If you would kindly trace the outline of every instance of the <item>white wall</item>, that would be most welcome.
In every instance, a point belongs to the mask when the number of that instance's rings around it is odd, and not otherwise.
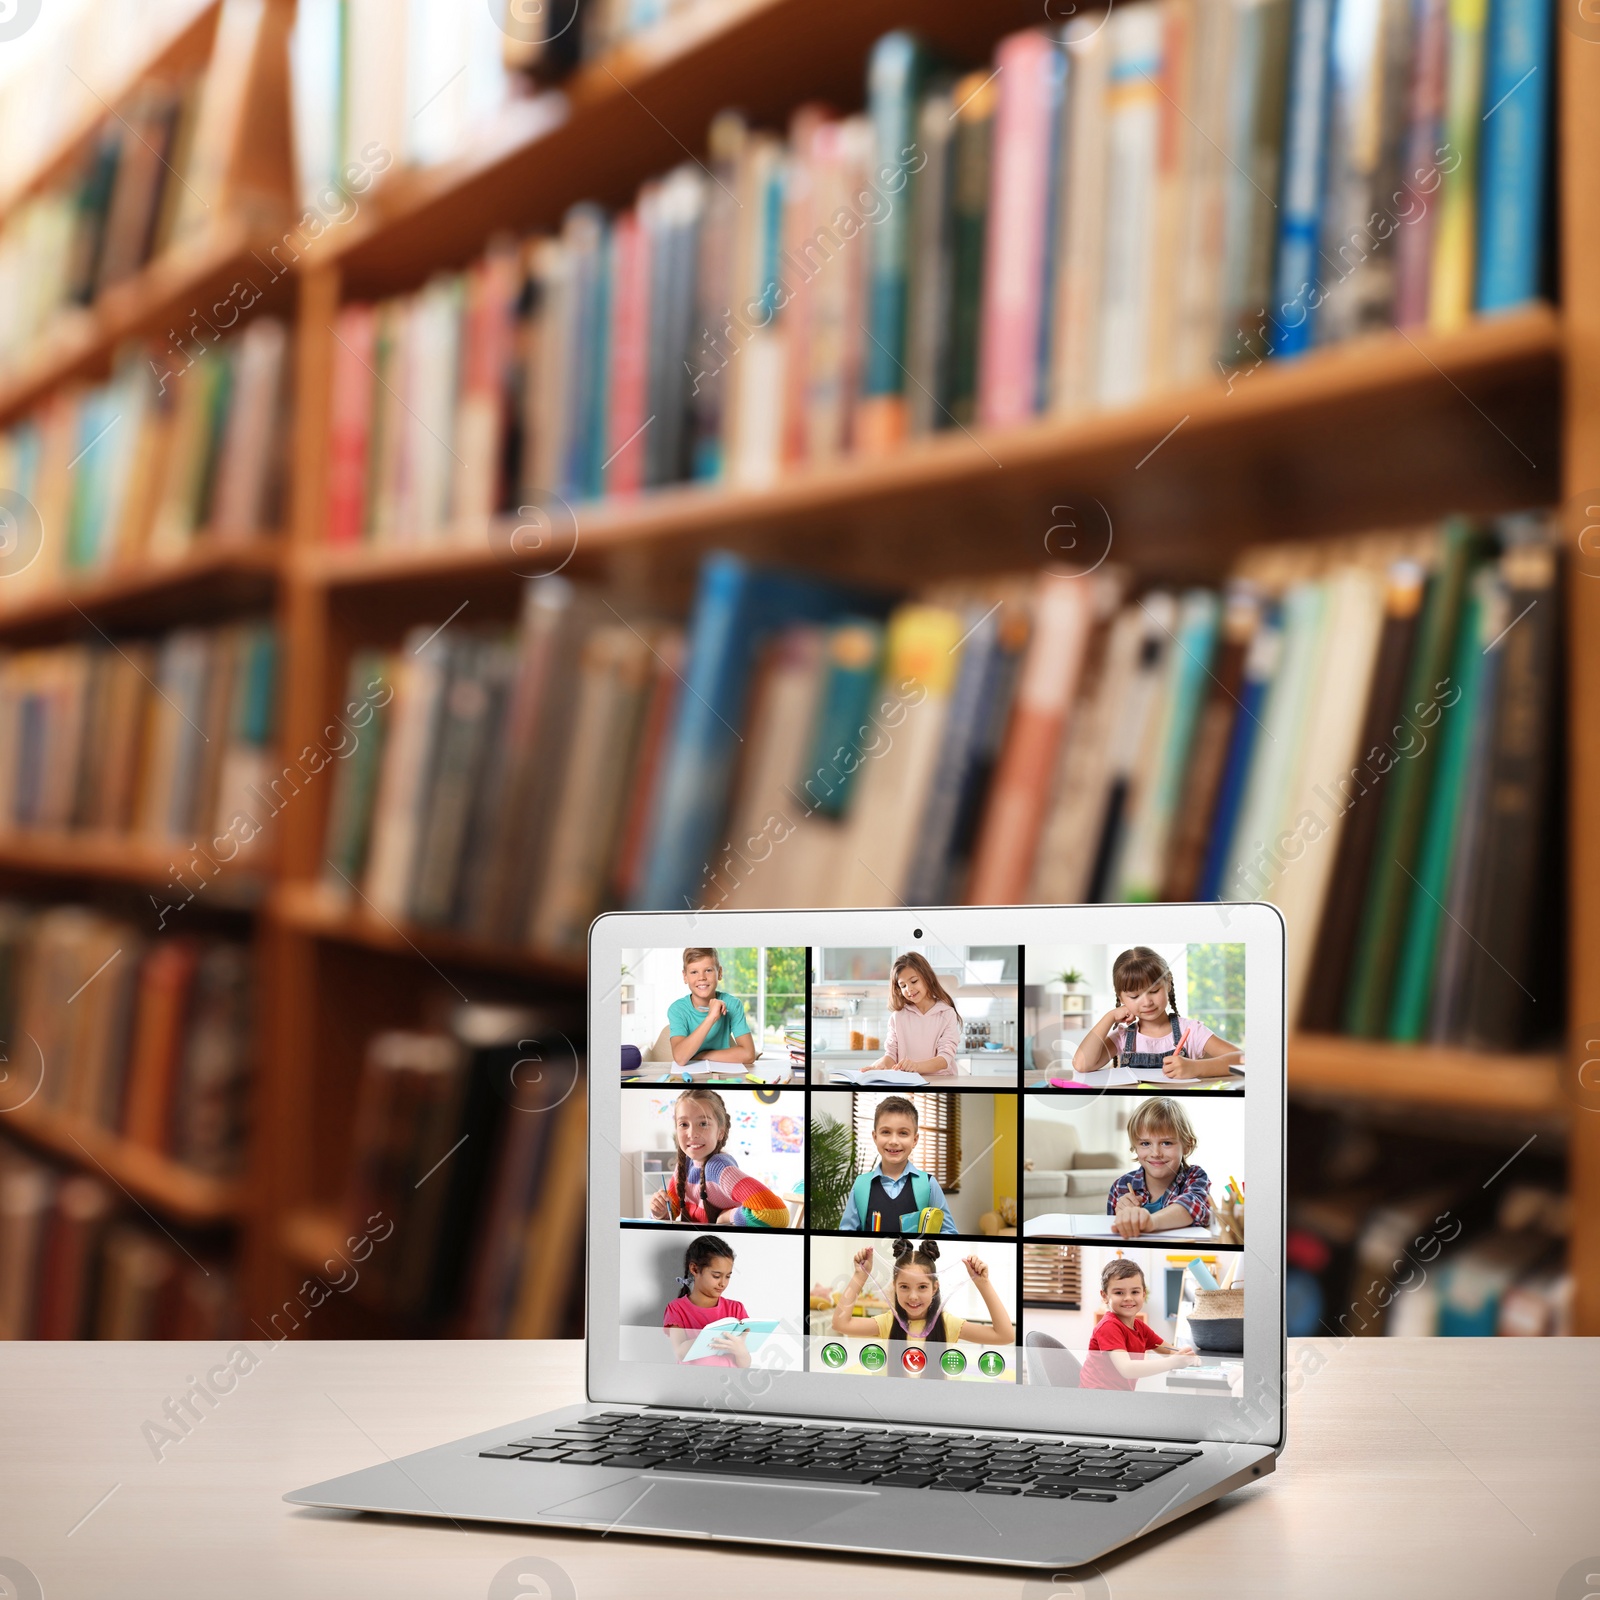
[[[624,1326],[659,1327],[667,1302],[678,1295],[677,1277],[683,1272],[684,1253],[693,1239],[706,1232],[728,1240],[736,1261],[727,1297],[742,1302],[754,1319],[784,1319],[790,1326],[799,1326],[803,1307],[804,1275],[803,1241],[800,1235],[741,1229],[690,1229],[665,1226],[659,1230],[634,1228],[621,1229],[620,1284],[620,1320]]]

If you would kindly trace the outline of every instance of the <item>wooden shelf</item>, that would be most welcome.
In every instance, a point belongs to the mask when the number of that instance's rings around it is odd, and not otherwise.
[[[1291,1036],[1288,1049],[1288,1086],[1290,1094],[1337,1098],[1364,1104],[1424,1105],[1484,1116],[1565,1118],[1568,1107],[1560,1089],[1560,1058],[1555,1054],[1503,1055],[1436,1046],[1406,1045],[1336,1036],[1299,1034]]]
[[[133,1143],[99,1125],[39,1104],[36,1100],[0,1115],[0,1133],[11,1132],[89,1172],[108,1177],[136,1200],[171,1220],[194,1226],[213,1226],[233,1222],[241,1212],[242,1189],[238,1183],[199,1173],[152,1149]]]
[[[588,970],[583,959],[549,955],[469,937],[451,931],[392,922],[356,903],[354,907],[320,884],[287,883],[279,885],[271,901],[273,916],[285,927],[309,937],[451,965],[501,972],[552,985],[584,985]]]
[[[148,51],[122,74],[120,81],[101,90],[89,90],[97,102],[24,173],[0,193],[0,217],[29,195],[52,186],[85,152],[105,122],[142,82],[203,62],[214,13],[219,9],[219,0],[191,0]]]
[[[135,837],[118,834],[90,833],[14,832],[0,835],[0,873],[26,873],[50,877],[106,880],[160,889],[173,882],[175,867],[192,883],[197,881],[187,867],[192,854],[184,849],[187,840],[163,846]],[[271,869],[267,862],[233,865],[219,861],[220,873],[206,878],[193,899],[203,905],[235,910],[252,909],[262,901]]]
[[[1169,582],[1212,577],[1233,549],[1292,532],[1313,536],[1436,515],[1439,505],[1487,513],[1549,502],[1558,494],[1558,417],[1564,333],[1557,313],[1542,304],[1445,334],[1395,330],[1262,367],[1229,387],[1210,381],[1115,411],[1041,420],[1014,429],[944,432],[888,455],[788,475],[768,489],[684,485],[572,507],[569,572],[596,573],[619,551],[644,556],[663,573],[690,569],[710,538],[841,575],[901,582],[910,561],[920,573],[1076,558],[1066,546],[1051,547],[1051,530],[1075,520],[1086,568],[1102,555],[1161,572]],[[296,553],[301,573],[330,587],[415,586],[529,573],[531,564],[512,557],[509,521],[476,537],[429,545],[313,547]],[[1159,449],[1163,471],[1141,479],[1139,466]]]
[[[875,39],[897,26],[914,26],[955,61],[983,61],[1000,35],[1038,22],[1038,10],[1015,0],[991,0],[982,8],[954,0],[701,0],[577,71],[556,90],[511,104],[473,138],[470,152],[436,166],[392,172],[359,201],[359,215],[332,229],[305,255],[308,266],[337,265],[357,294],[381,294],[415,286],[429,271],[471,259],[493,231],[558,227],[565,209],[579,198],[624,205],[642,181],[703,152],[710,118],[723,106],[736,105],[757,123],[782,125],[798,100],[812,98],[852,110],[863,103],[862,63]]]
[[[270,236],[235,217],[215,223],[209,230],[166,251],[134,277],[105,291],[91,306],[64,311],[16,364],[0,371],[0,422],[10,418],[65,380],[108,366],[112,353],[122,341],[139,334],[166,330],[163,326],[186,314],[211,290],[223,288],[248,268],[257,281],[271,277],[251,253],[273,242]],[[286,295],[291,275],[283,274],[279,280]],[[264,299],[270,292],[267,282],[257,282]]]
[[[202,613],[209,619],[223,611],[238,612],[273,602],[285,547],[278,539],[263,537],[248,541],[206,543],[176,560],[154,562],[87,574],[75,582],[32,594],[11,605],[0,604],[0,641],[74,630],[83,623],[134,623],[146,631]],[[8,591],[0,590],[0,603]]]

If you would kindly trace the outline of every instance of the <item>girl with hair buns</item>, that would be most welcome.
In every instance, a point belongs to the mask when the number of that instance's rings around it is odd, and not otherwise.
[[[742,1171],[723,1149],[731,1131],[731,1119],[721,1095],[709,1088],[693,1087],[680,1094],[673,1108],[677,1168],[665,1187],[650,1197],[650,1214],[655,1220],[711,1225],[781,1228],[788,1225],[788,1210],[784,1200],[756,1178]]]
[[[870,1276],[875,1254],[874,1246],[866,1246],[854,1256],[854,1272],[834,1308],[831,1327],[838,1334],[865,1333],[864,1323],[870,1323],[880,1339],[930,1345],[954,1344],[961,1341],[1005,1345],[1015,1343],[1013,1322],[996,1289],[987,1264],[977,1254],[964,1257],[962,1263],[991,1315],[989,1324],[965,1319],[945,1309],[937,1269],[941,1249],[935,1238],[896,1237],[891,1248],[894,1261],[890,1299],[892,1309],[864,1319],[853,1316],[855,1304]]]
[[[891,976],[885,1054],[872,1064],[872,1070],[898,1069],[929,1077],[954,1071],[961,1044],[961,1019],[952,999],[925,957],[917,952],[905,952],[894,961]]]

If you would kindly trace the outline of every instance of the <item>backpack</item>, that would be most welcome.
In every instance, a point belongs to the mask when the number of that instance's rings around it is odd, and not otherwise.
[[[919,1217],[910,1220],[902,1219],[902,1231],[913,1232],[921,1231],[918,1225],[920,1215],[930,1207],[931,1181],[929,1175],[919,1170],[913,1170],[910,1176],[913,1196]],[[875,1172],[858,1175],[852,1187],[852,1196],[854,1200],[859,1222],[865,1232],[868,1198]]]

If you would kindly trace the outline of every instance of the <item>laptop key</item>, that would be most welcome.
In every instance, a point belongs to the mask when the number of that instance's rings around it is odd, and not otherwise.
[[[521,1453],[519,1459],[526,1462],[541,1463],[547,1463],[568,1460],[568,1452],[557,1450],[535,1450]]]
[[[575,1441],[546,1437],[529,1437],[509,1442],[507,1447],[518,1447],[535,1449],[577,1448]]]
[[[926,1487],[934,1481],[936,1474],[929,1472],[913,1472],[890,1472],[875,1480],[875,1487],[901,1487],[917,1489]]]
[[[587,1451],[565,1455],[563,1464],[592,1465],[598,1465],[606,1462],[608,1458],[605,1453],[594,1451]]]
[[[1117,1495],[1109,1493],[1084,1491],[1075,1494],[1073,1498],[1077,1501],[1091,1501],[1109,1503],[1116,1503]]]
[[[881,1468],[853,1469],[822,1466],[757,1463],[731,1467],[721,1460],[702,1460],[676,1459],[660,1463],[654,1470],[743,1477],[782,1478],[821,1483],[867,1483],[880,1476]]]
[[[502,1446],[481,1451],[479,1456],[496,1459],[517,1459],[523,1456],[524,1452],[521,1448],[510,1446]]]
[[[968,1475],[948,1474],[935,1480],[932,1487],[944,1489],[974,1490],[980,1486],[983,1481],[980,1477]]]
[[[656,1466],[669,1458],[655,1453],[613,1455],[607,1458],[605,1464],[611,1467],[621,1469],[644,1469]]]
[[[981,1493],[1009,1495],[1018,1495],[1021,1491],[1018,1486],[990,1483],[986,1483],[979,1486],[975,1492]]]
[[[1025,1491],[1024,1497],[1040,1497],[1056,1499],[1069,1499],[1074,1498],[1074,1490],[1037,1487]]]

